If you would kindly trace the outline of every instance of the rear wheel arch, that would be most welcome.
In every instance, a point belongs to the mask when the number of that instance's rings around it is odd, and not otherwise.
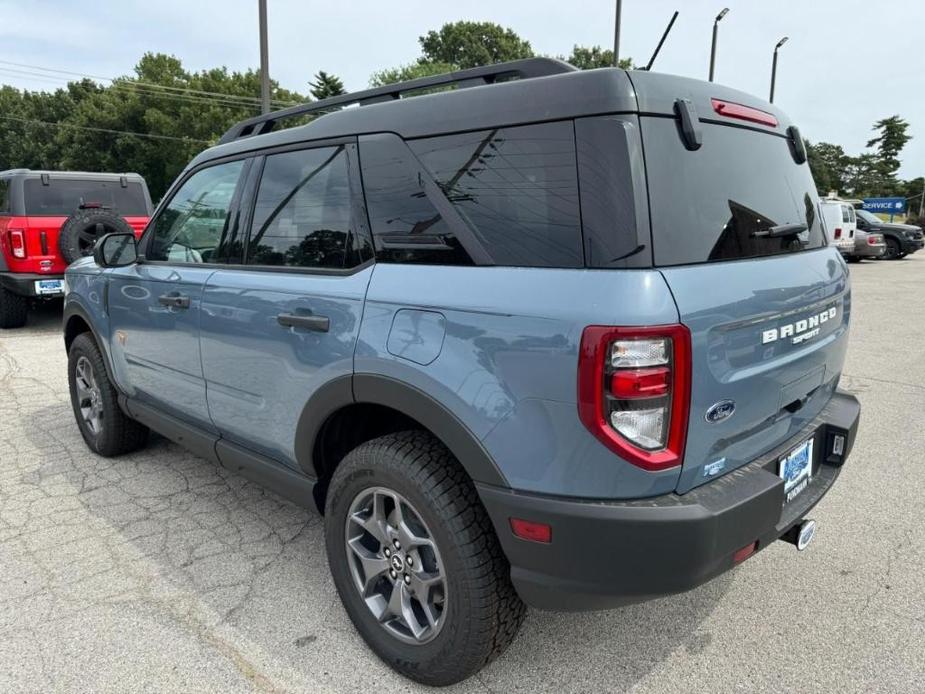
[[[370,374],[358,374],[333,380],[317,391],[304,408],[297,426],[295,452],[297,462],[306,474],[318,480],[315,486],[315,502],[323,514],[328,483],[343,458],[357,446],[384,435],[405,430],[420,430],[430,433],[448,449],[473,481],[503,487],[509,484],[479,440],[456,416],[431,396],[414,387],[391,378]]]
[[[103,357],[103,361],[108,377],[117,389],[117,382],[114,378],[108,347],[95,330],[92,322],[86,311],[77,304],[72,303],[65,307],[63,320],[64,330],[64,340],[66,352],[69,352],[73,342],[80,334],[89,333]]]

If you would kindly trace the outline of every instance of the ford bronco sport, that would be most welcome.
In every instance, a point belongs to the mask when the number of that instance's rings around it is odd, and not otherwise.
[[[860,412],[856,398],[837,390],[849,337],[850,287],[845,261],[823,238],[818,201],[799,132],[777,107],[723,86],[660,74],[606,69],[582,71],[549,59],[532,59],[417,80],[308,104],[240,123],[191,162],[162,202],[142,239],[112,234],[68,270],[64,333],[74,414],[87,446],[103,456],[119,455],[143,446],[149,428],[324,515],[328,564],[347,613],[369,646],[395,669],[422,683],[447,684],[472,675],[506,648],[523,620],[525,605],[554,610],[601,609],[694,588],[782,538],[804,547],[814,532],[807,514],[831,487],[852,448]],[[320,115],[305,126],[281,128],[286,118]]]
[[[63,273],[68,264],[79,257],[89,255],[96,240],[108,232],[133,230],[140,236],[151,214],[151,202],[144,179],[136,174],[120,174],[40,171],[24,169],[0,171],[0,328],[18,328],[26,323],[29,301],[59,298],[63,295]]]

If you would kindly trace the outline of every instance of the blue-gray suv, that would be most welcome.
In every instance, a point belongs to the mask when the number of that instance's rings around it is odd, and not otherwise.
[[[779,538],[804,548],[816,527],[806,515],[831,487],[852,448],[860,412],[856,398],[837,390],[849,337],[850,287],[845,262],[823,237],[819,205],[800,133],[777,107],[722,86],[662,74],[607,69],[580,71],[556,60],[532,59],[415,80],[300,106],[242,122],[190,163],[160,204],[142,238],[111,233],[67,270],[64,332],[73,410],[84,440],[100,456],[120,455],[141,447],[150,429],[325,516],[328,560],[336,588],[357,630],[384,661],[413,680],[438,685],[460,681],[502,653],[522,623],[526,605],[555,610],[600,609],[690,589],[735,566]]]

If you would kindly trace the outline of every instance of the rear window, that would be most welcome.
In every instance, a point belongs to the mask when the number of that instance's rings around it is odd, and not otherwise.
[[[65,179],[56,178],[52,175],[47,186],[39,178],[26,178],[23,183],[26,214],[38,216],[69,216],[83,204],[97,204],[110,209],[114,212],[123,216],[147,216],[149,212],[142,185],[136,181],[129,181],[126,187],[122,187],[120,180]]]
[[[650,198],[655,265],[665,266],[723,261],[779,255],[819,248],[825,244],[814,183],[807,164],[797,165],[791,155],[787,139],[744,128],[702,123],[703,145],[696,151],[687,151],[682,143],[675,120],[666,118],[646,118],[642,120]],[[807,230],[782,236],[772,236],[767,233],[773,226],[803,224]]]
[[[447,197],[470,224],[497,265],[548,267],[580,267],[584,264],[580,219],[574,130],[571,120],[429,138],[408,142],[411,148],[434,177]]]
[[[9,214],[11,210],[10,199],[10,184],[8,179],[0,179],[0,214]]]

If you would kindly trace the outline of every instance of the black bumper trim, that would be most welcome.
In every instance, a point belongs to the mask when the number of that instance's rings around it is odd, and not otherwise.
[[[811,423],[783,444],[753,462],[686,493],[629,501],[588,501],[530,494],[477,484],[477,488],[494,525],[511,566],[511,576],[519,595],[531,606],[542,609],[569,611],[604,609],[694,588],[733,567],[733,552],[757,540],[759,550],[779,538],[810,511],[833,484],[851,450],[858,426],[860,407],[855,397],[839,391]],[[813,476],[808,488],[784,506],[783,482],[774,468],[778,459],[808,437],[815,436]],[[509,523],[511,516],[551,524],[553,541],[546,545],[522,540],[512,534]],[[824,460],[825,445],[834,433],[846,436],[844,454],[839,461]]]
[[[16,273],[10,272],[0,272],[0,286],[9,291],[16,294],[29,297],[50,298],[61,298],[63,294],[40,295],[35,293],[35,286],[34,282],[40,280],[60,280],[64,278],[63,274]]]

